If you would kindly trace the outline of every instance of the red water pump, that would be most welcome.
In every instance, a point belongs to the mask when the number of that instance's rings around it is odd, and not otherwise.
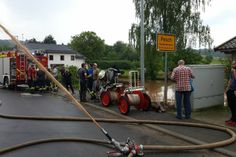
[[[111,104],[114,103],[118,103],[119,100],[121,96],[124,92],[124,88],[123,84],[119,83],[115,83],[115,84],[110,85],[106,87],[105,88],[105,89],[101,92],[100,99],[102,106],[107,107]]]
[[[120,96],[123,94],[124,90],[125,89],[123,84],[121,83],[117,83],[117,79],[120,74],[121,76],[121,72],[118,70],[114,68],[110,68],[105,71],[100,71],[99,76],[100,87],[99,94],[100,99],[102,106],[107,107],[111,104],[114,103],[118,103]]]
[[[128,114],[130,110],[130,106],[135,106],[135,108],[139,110],[143,110],[145,111],[149,110],[151,105],[151,101],[150,97],[146,94],[145,89],[142,87],[130,87],[125,89],[123,94],[122,95],[119,99],[118,107],[120,112],[123,114]]]
[[[130,110],[130,106],[135,106],[138,110],[142,110],[146,111],[150,108],[151,104],[151,100],[149,96],[147,95],[144,87],[137,86],[137,81],[131,81],[130,85],[133,87],[131,87],[125,88],[123,84],[121,83],[117,83],[117,79],[120,74],[118,70],[113,68],[110,68],[106,70],[108,71],[101,71],[99,75],[100,75],[101,80],[100,95],[100,99],[101,103],[104,107],[108,107],[109,105],[113,103],[117,103],[118,105],[119,111],[123,114],[128,114]],[[135,73],[135,77],[139,76]],[[130,78],[135,78],[133,77],[132,77]]]

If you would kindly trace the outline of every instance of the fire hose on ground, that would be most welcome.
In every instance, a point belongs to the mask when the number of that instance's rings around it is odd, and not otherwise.
[[[159,121],[139,120],[133,120],[107,119],[96,119],[90,115],[84,107],[79,103],[77,99],[72,96],[60,82],[56,80],[50,72],[31,54],[29,50],[16,39],[5,27],[0,24],[0,26],[3,30],[22,51],[48,76],[67,96],[80,110],[86,114],[89,118],[62,117],[35,117],[17,116],[13,116],[1,115],[2,118],[10,118],[38,120],[56,120],[91,121],[96,125],[98,129],[103,132],[103,134],[107,137],[109,141],[103,141],[99,140],[74,138],[50,139],[44,139],[42,140],[29,142],[22,144],[14,146],[13,147],[0,150],[0,154],[7,152],[27,146],[35,144],[56,141],[76,141],[94,143],[105,144],[109,144],[113,146],[121,155],[125,155],[129,157],[136,156],[143,156],[143,150],[162,150],[169,151],[186,150],[207,149],[219,147],[227,145],[232,143],[236,141],[236,136],[235,132],[227,128],[216,126],[204,124],[195,123],[177,122]],[[107,122],[116,123],[120,122],[125,123],[136,123],[140,124],[144,123],[155,124],[178,125],[197,127],[209,128],[225,132],[232,137],[228,139],[223,141],[199,145],[177,146],[172,146],[150,145],[136,145],[133,141],[128,138],[126,143],[122,144],[111,137],[108,133],[98,122]]]
[[[119,123],[140,124],[147,124],[172,125],[183,126],[198,127],[203,128],[212,129],[224,132],[230,135],[231,137],[225,140],[216,142],[198,145],[177,146],[157,145],[145,145],[141,146],[145,152],[147,150],[168,151],[194,150],[205,149],[210,149],[224,146],[232,143],[236,141],[236,136],[235,132],[230,129],[223,127],[213,125],[197,123],[181,122],[164,121],[152,120],[133,120],[115,119],[97,118],[95,119],[97,122],[114,123]],[[88,139],[78,138],[74,137],[76,138],[61,138],[45,139],[37,141],[33,141],[14,146],[10,148],[0,149],[0,154],[8,152],[17,149],[25,147],[32,145],[51,142],[68,141],[85,142],[89,143],[100,144],[110,147],[115,144],[111,142],[113,141],[109,141],[94,139]],[[54,121],[84,121],[88,122],[93,120],[88,118],[72,117],[42,117],[28,116],[8,115],[0,114],[1,119],[2,118],[12,119],[33,120],[38,120],[43,121],[41,120]],[[125,144],[124,143],[122,144],[118,142],[116,147],[120,147],[120,151],[125,148]],[[114,141],[112,142],[116,142],[118,141]]]

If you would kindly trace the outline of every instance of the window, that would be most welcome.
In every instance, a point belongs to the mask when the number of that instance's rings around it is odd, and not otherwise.
[[[61,61],[64,61],[64,55],[61,55],[60,58]]]
[[[52,60],[50,61],[54,60],[54,56],[53,55],[49,55],[49,60]]]
[[[73,55],[71,55],[71,61],[74,61],[75,60],[75,56]]]

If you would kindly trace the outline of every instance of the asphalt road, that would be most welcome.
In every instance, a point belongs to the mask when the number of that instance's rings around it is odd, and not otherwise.
[[[84,138],[106,139],[103,133],[91,122],[76,122],[54,121],[44,121],[22,120],[8,119],[0,118],[0,149],[23,143],[29,141],[50,138],[77,137]],[[0,109],[1,114],[33,116],[72,116],[87,117],[80,110],[64,97],[54,95],[47,93],[40,95],[25,95],[20,92],[0,89],[0,99],[2,102]],[[110,150],[109,148],[99,145],[85,143],[71,142],[55,142],[53,143],[41,144],[17,150],[1,155],[1,157],[63,157],[106,157],[106,152]],[[144,126],[123,124],[107,123],[101,123],[102,127],[105,128],[112,137],[119,141],[125,141],[129,137],[134,140],[138,144],[182,145],[188,145],[189,143],[158,131],[152,130]],[[165,152],[146,152],[144,156],[151,157],[157,156],[162,157],[198,157],[211,156],[224,157],[225,155],[209,150],[199,150],[197,151]],[[218,135],[218,132],[204,130],[192,128],[188,129],[172,126],[162,126],[167,129],[171,129],[184,134],[196,135],[196,138],[205,138],[204,134],[214,138],[208,138],[209,141],[227,138],[226,135]],[[95,117],[104,117],[117,118],[117,116],[92,107],[89,105],[83,104],[86,109]],[[140,119],[155,119],[158,113],[154,112],[144,112],[131,110],[130,116]],[[111,109],[116,111],[116,107],[112,106]],[[232,149],[236,148],[236,147],[228,146]],[[165,115],[168,120],[169,115]],[[95,103],[92,105],[100,105]],[[197,136],[195,133],[201,134]]]

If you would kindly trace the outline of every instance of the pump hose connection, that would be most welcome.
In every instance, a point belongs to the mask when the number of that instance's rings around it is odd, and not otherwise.
[[[102,129],[102,131],[107,137],[110,141],[110,143],[114,146],[115,150],[116,151],[109,152],[108,153],[107,152],[108,156],[113,156],[115,154],[116,154],[115,156],[120,155],[124,155],[133,154],[133,156],[137,155],[138,156],[142,156],[144,155],[143,150],[143,145],[139,145],[139,146],[134,143],[134,141],[129,138],[127,138],[126,143],[122,145],[121,143],[117,141],[113,138],[112,139],[108,133],[107,133],[105,129]]]

